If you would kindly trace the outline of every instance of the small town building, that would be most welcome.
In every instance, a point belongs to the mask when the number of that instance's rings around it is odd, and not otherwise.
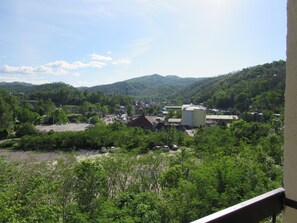
[[[154,116],[148,116],[142,115],[135,118],[127,124],[130,126],[135,127],[140,127],[147,130],[155,130],[159,128],[159,127],[162,123],[158,117]]]
[[[178,110],[182,109],[183,106],[180,106],[171,105],[163,107],[167,110],[171,110],[170,109],[174,110]]]
[[[215,124],[225,125],[230,123],[239,119],[240,118],[236,115],[206,115],[206,123],[210,125],[217,125]]]
[[[169,118],[167,122],[168,122],[169,125],[181,125],[182,119],[178,118]]]
[[[206,108],[203,106],[199,105],[195,105],[189,104],[191,105],[183,105],[182,108],[182,125],[186,126],[195,127],[204,126],[206,123]]]

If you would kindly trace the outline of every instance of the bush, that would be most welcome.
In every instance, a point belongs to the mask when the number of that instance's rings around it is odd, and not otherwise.
[[[38,132],[34,125],[30,123],[25,123],[18,125],[16,128],[16,137],[21,137],[27,135],[33,135],[37,133]]]
[[[9,134],[8,130],[6,129],[0,129],[0,140],[7,139],[7,138]]]

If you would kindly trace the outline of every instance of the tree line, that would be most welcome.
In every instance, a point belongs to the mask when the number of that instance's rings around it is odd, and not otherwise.
[[[15,136],[20,137],[26,134],[25,129],[28,129],[28,134],[34,132],[34,125],[43,123],[50,124],[62,124],[68,122],[87,122],[90,118],[94,124],[98,122],[100,117],[109,114],[121,114],[120,106],[125,106],[125,111],[130,115],[134,114],[134,101],[129,97],[118,95],[106,95],[100,92],[95,93],[83,92],[79,90],[61,83],[54,83],[41,86],[30,93],[20,94],[12,94],[0,88],[0,139],[10,138]]]
[[[198,82],[180,92],[176,96],[183,95],[183,101],[189,101],[197,104],[204,103],[207,107],[211,108],[228,109],[235,113],[244,113],[248,111],[258,112],[271,111],[275,113],[280,113],[283,111],[284,103],[285,80],[286,74],[286,62],[281,60],[265,64],[243,69],[243,70],[230,73],[206,80]]]
[[[282,148],[283,142],[282,129],[272,121],[268,123],[261,123],[247,122],[241,120],[231,124],[230,128],[226,127],[199,128],[197,135],[177,152],[165,153],[158,151],[123,150],[92,160],[77,161],[71,155],[66,159],[41,163],[13,163],[0,159],[0,222],[130,222],[189,222],[281,186],[282,178]],[[94,142],[99,143],[103,140],[120,143],[119,139],[123,139],[121,145],[133,148],[141,147],[143,142],[149,142],[145,137],[152,136],[150,132],[146,133],[139,129],[131,129],[129,133],[125,127],[113,125],[113,135],[107,134],[109,130],[102,126],[88,132],[90,138],[85,138],[86,142],[95,138]],[[82,140],[81,136],[63,133],[43,134],[50,136],[57,134],[52,145],[59,142],[61,147],[74,140]],[[46,142],[32,136],[22,138],[20,144],[33,140],[41,145]]]

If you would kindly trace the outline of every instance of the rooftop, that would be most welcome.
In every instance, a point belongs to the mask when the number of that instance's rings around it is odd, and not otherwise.
[[[206,119],[217,120],[237,120],[240,118],[236,115],[206,115]]]
[[[198,110],[206,110],[206,107],[205,107],[201,105],[186,104],[182,106],[182,109],[185,110],[189,111]]]

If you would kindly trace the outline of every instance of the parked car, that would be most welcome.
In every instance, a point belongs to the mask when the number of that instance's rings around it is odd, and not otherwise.
[[[156,146],[153,148],[157,150],[161,149],[161,146]]]
[[[163,151],[166,152],[170,151],[169,150],[169,146],[168,145],[164,145],[163,147]]]
[[[177,151],[179,148],[179,146],[178,146],[174,144],[175,145],[172,145],[171,149],[175,151]]]
[[[102,147],[100,150],[100,153],[107,153],[107,151],[106,147]]]

